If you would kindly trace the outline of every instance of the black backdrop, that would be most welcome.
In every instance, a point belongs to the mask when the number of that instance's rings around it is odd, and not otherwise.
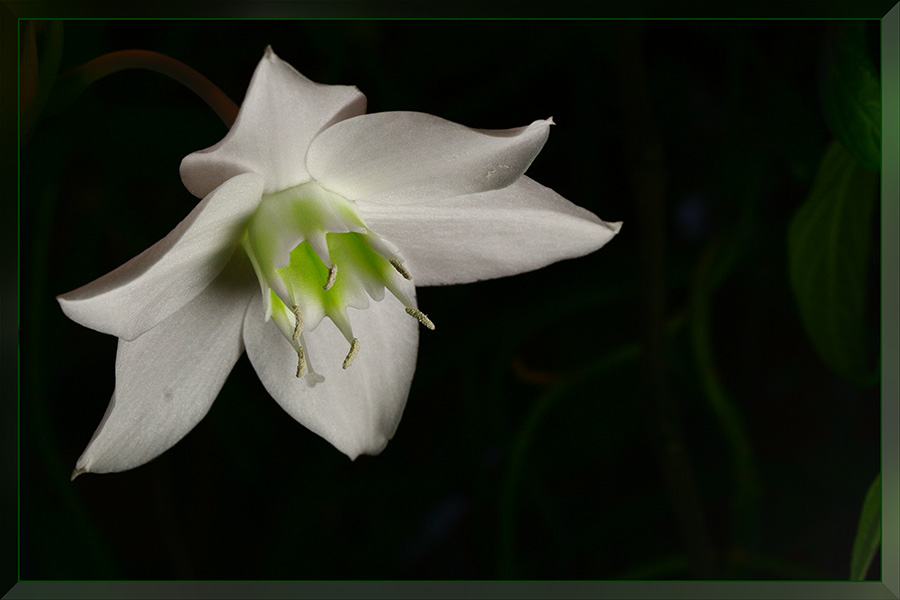
[[[509,128],[552,116],[557,124],[529,175],[608,221],[625,221],[619,237],[593,255],[514,277],[468,285],[419,289],[419,302],[440,328],[422,335],[416,376],[400,429],[383,454],[351,461],[286,415],[267,395],[246,358],[241,358],[205,421],[162,457],[129,473],[68,477],[99,421],[113,390],[116,340],[67,321],[53,297],[89,282],[137,254],[167,233],[195,203],[177,176],[181,157],[217,142],[226,131],[211,110],[184,88],[156,73],[129,70],[99,81],[58,116],[42,120],[21,152],[21,578],[26,579],[528,579],[693,578],[683,535],[659,459],[638,347],[645,319],[641,282],[643,237],[624,144],[629,132],[621,92],[621,24],[613,22],[167,21],[67,21],[62,70],[113,50],[139,48],[166,53],[202,72],[238,103],[266,44],[313,81],[356,85],[368,96],[369,112],[414,109],[480,128]],[[830,371],[809,342],[788,282],[786,235],[789,221],[806,197],[831,134],[823,118],[818,80],[826,22],[691,22],[632,23],[638,35],[647,91],[663,153],[665,297],[669,330],[666,353],[667,395],[679,408],[685,446],[715,557],[716,577],[750,579],[845,579],[862,499],[879,467],[878,390],[851,384]],[[742,232],[709,297],[713,374],[699,368],[692,302],[704,256],[736,230]],[[738,423],[724,426],[709,399],[709,377],[719,380]],[[730,442],[744,440],[751,461],[736,469]],[[735,500],[736,481],[750,473],[752,490]],[[877,61],[877,21],[867,28],[873,61]],[[867,347],[875,355],[877,321]]]

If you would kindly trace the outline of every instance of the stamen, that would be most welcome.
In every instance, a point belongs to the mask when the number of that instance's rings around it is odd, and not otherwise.
[[[435,326],[431,320],[423,313],[417,309],[412,307],[405,307],[406,313],[417,319],[423,325],[429,329],[434,331]]]
[[[412,276],[409,272],[399,260],[395,259],[391,259],[390,264],[407,280],[412,280]]]
[[[306,370],[306,363],[305,354],[302,346],[298,346],[297,350],[298,356],[298,363],[296,373],[296,378],[301,378]]]
[[[352,363],[359,350],[360,344],[358,338],[353,338],[349,352],[347,356],[343,362],[343,369],[347,369]]]
[[[333,263],[329,269],[328,277],[323,289],[327,291],[334,285],[336,279],[337,273],[337,265]]]
[[[292,310],[295,317],[295,324],[292,336],[292,340],[298,340],[302,332],[302,325],[303,323],[301,311],[297,305],[293,305]]]

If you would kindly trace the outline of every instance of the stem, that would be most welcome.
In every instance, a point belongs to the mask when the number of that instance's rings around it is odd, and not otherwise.
[[[695,361],[708,404],[720,423],[720,430],[726,438],[730,450],[735,480],[733,499],[733,514],[735,522],[737,546],[744,552],[755,548],[758,544],[759,520],[758,509],[760,489],[750,443],[738,408],[726,389],[715,368],[715,355],[711,327],[711,307],[714,294],[735,260],[739,249],[742,232],[738,231],[712,243],[698,261],[690,296],[690,329]]]
[[[536,436],[536,432],[551,411],[556,409],[563,400],[570,397],[573,390],[596,381],[603,375],[641,357],[642,347],[638,340],[623,345],[592,360],[571,374],[564,380],[548,390],[537,399],[517,432],[513,444],[507,472],[503,482],[500,527],[501,561],[501,578],[512,579],[517,578],[515,553],[516,541],[516,522],[518,510],[518,494],[525,469],[527,452]],[[685,324],[686,316],[684,312],[679,312],[670,318],[665,331],[666,336],[672,336]]]
[[[47,111],[48,115],[59,112],[91,84],[111,74],[128,69],[146,69],[163,74],[186,86],[211,107],[228,128],[232,125],[238,113],[238,107],[230,98],[208,79],[192,68],[177,60],[161,53],[144,50],[123,50],[105,54],[67,72],[61,76]]]
[[[711,578],[714,573],[714,553],[696,486],[692,466],[685,446],[678,404],[668,393],[666,349],[664,330],[666,282],[665,277],[665,196],[666,174],[662,144],[655,126],[642,55],[641,22],[626,21],[619,24],[617,35],[620,92],[623,109],[626,163],[637,205],[642,296],[642,331],[646,409],[650,438],[656,440],[660,460],[692,572],[698,577]]]
[[[27,250],[28,272],[24,280],[27,299],[22,315],[24,332],[28,333],[21,346],[22,358],[23,398],[27,396],[29,402],[20,402],[22,434],[30,437],[28,445],[39,449],[39,457],[43,464],[43,474],[52,483],[53,489],[48,491],[66,510],[66,519],[80,536],[82,551],[92,559],[92,565],[100,578],[114,577],[117,573],[115,560],[91,518],[81,496],[69,482],[69,470],[60,459],[61,452],[55,438],[48,409],[48,390],[46,374],[41,367],[51,360],[47,345],[39,342],[46,338],[45,326],[48,320],[45,316],[51,309],[57,308],[47,290],[48,275],[51,271],[49,254],[53,225],[53,217],[59,195],[56,181],[51,179],[38,190],[28,194],[29,206],[36,204],[30,246]],[[48,173],[60,173],[58,152],[42,153],[42,160],[53,168],[46,168]],[[25,486],[31,488],[36,484],[26,479]],[[29,516],[26,521],[33,522],[35,516]],[[20,502],[20,520],[22,510]]]

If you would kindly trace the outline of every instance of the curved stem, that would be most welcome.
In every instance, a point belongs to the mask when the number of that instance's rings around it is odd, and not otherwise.
[[[48,108],[48,113],[58,112],[91,84],[109,75],[123,70],[136,68],[154,71],[165,75],[186,86],[211,107],[228,128],[232,125],[238,113],[238,106],[223,92],[207,78],[192,68],[173,58],[157,52],[144,50],[123,50],[105,54],[69,71],[62,75],[50,103],[52,110]]]
[[[757,548],[759,525],[758,507],[760,491],[751,445],[738,408],[717,372],[711,325],[713,295],[737,258],[742,236],[740,230],[714,241],[698,261],[690,295],[690,329],[695,361],[708,405],[720,423],[720,429],[729,446],[735,479],[733,506],[736,529],[737,543],[744,552]]]
[[[590,361],[582,367],[572,372],[567,378],[546,391],[533,405],[515,436],[508,468],[502,485],[500,531],[500,572],[502,578],[511,579],[516,578],[515,532],[518,507],[518,493],[525,470],[526,457],[539,426],[546,421],[546,416],[568,397],[573,389],[597,381],[602,375],[640,358],[643,351],[641,342],[636,340],[621,346]],[[683,326],[686,320],[686,312],[680,311],[668,319],[665,329],[665,335],[671,337]]]

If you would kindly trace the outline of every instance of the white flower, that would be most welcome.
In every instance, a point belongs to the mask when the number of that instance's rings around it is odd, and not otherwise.
[[[417,307],[411,275],[417,285],[457,284],[518,273],[597,250],[613,237],[620,225],[607,223],[523,175],[546,141],[551,119],[504,131],[475,130],[426,114],[399,111],[365,115],[365,98],[355,87],[319,85],[305,78],[268,49],[255,72],[234,125],[221,143],[185,157],[180,170],[186,188],[203,200],[167,237],[108,275],[58,298],[65,314],[82,325],[119,337],[115,392],[103,420],[77,463],[75,473],[120,471],[144,464],[172,446],[203,418],[244,348],[267,391],[289,414],[350,457],[381,452],[394,433],[403,412],[415,366],[419,323],[434,328]]]

